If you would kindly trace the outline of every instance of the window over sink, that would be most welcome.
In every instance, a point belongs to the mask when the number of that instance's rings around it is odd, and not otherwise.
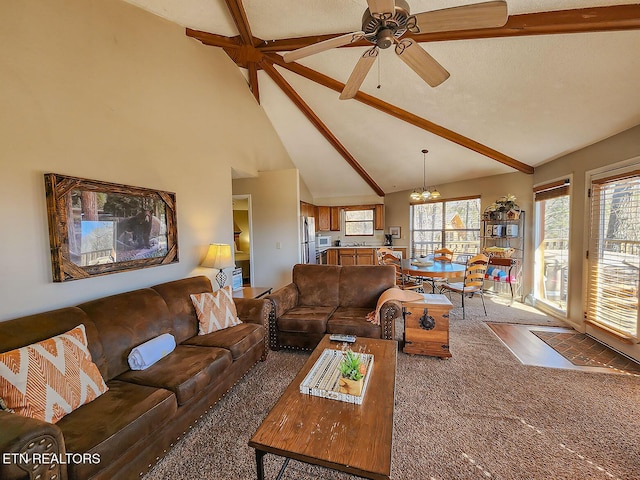
[[[369,209],[355,210],[345,209],[345,236],[374,236],[374,209]]]

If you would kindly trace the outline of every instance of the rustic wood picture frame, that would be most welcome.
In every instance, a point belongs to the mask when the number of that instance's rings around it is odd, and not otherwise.
[[[176,199],[175,193],[73,177],[51,173],[44,174],[48,217],[53,281],[60,282],[178,262]]]

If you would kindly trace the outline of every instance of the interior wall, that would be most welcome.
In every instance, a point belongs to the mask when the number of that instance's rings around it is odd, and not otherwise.
[[[254,276],[252,280],[253,286],[267,286],[277,288],[290,283],[293,264],[298,263],[300,257],[299,208],[299,177],[297,168],[275,171],[261,172],[256,178],[233,179],[233,195],[251,195],[253,235],[252,242],[252,260],[254,268]]]
[[[585,255],[588,248],[588,227],[589,211],[587,194],[588,190],[587,177],[590,171],[630,160],[640,155],[640,125],[587,147],[535,168],[534,180],[535,184],[540,184],[572,174],[571,201],[570,238],[569,245],[570,251],[569,266],[568,319],[577,330],[585,331],[585,327],[583,313],[586,307],[585,277],[588,265]],[[640,347],[636,345],[631,346],[617,341],[614,337],[609,337],[607,344],[640,360]]]
[[[532,208],[533,200],[532,195],[533,175],[518,172],[513,173],[437,185],[443,199],[471,196],[481,196],[481,209],[483,210],[504,195],[511,194],[515,195],[516,202],[525,213],[525,250],[523,274],[523,292],[525,296],[532,291],[533,240],[532,229],[532,223],[533,213]],[[405,246],[410,246],[410,190],[388,194],[385,198],[385,231],[388,232],[388,226],[401,226],[401,239],[394,239],[394,245]]]
[[[3,0],[0,18],[0,144],[2,148],[0,186],[0,215],[4,224],[0,263],[4,271],[0,283],[0,320],[79,303],[86,300],[197,274],[206,274],[212,279],[215,272],[197,267],[211,242],[233,243],[231,169],[257,172],[261,159],[292,165],[268,118],[253,98],[241,73],[222,50],[205,46],[185,36],[184,29],[124,2],[75,0]],[[176,192],[180,263],[61,283],[52,283],[43,174],[47,172]]]

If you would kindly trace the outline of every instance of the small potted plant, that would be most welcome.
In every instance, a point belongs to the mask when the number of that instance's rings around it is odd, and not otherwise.
[[[339,392],[358,396],[361,395],[363,386],[363,380],[367,370],[359,355],[350,350],[346,350],[343,358],[338,367],[341,375],[339,381],[340,385]]]
[[[520,207],[516,203],[516,198],[513,194],[509,194],[502,197],[496,201],[493,205],[495,206],[494,210],[498,215],[498,220],[503,220],[505,219],[514,220],[519,218],[520,211]]]

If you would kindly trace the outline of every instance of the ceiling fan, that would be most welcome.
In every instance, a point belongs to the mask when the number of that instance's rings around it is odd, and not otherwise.
[[[351,74],[339,98],[349,99],[355,96],[378,55],[379,49],[386,49],[395,43],[395,53],[430,86],[436,87],[449,77],[449,72],[412,39],[403,37],[407,31],[414,33],[428,33],[497,27],[503,26],[508,19],[507,5],[505,0],[491,1],[419,13],[411,15],[409,6],[406,0],[367,0],[368,8],[363,14],[362,23],[362,30],[346,34],[297,49],[284,54],[284,60],[288,63],[317,53],[365,39],[374,45],[363,53]]]

